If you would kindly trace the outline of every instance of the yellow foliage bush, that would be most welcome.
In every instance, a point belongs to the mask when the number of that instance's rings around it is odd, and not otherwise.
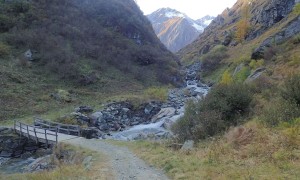
[[[293,13],[296,15],[300,15],[300,4],[298,3],[294,8]]]
[[[250,64],[249,65],[251,68],[252,69],[254,70],[264,65],[264,63],[265,63],[263,59],[259,60],[251,60]]]
[[[233,83],[233,79],[231,74],[230,74],[229,70],[226,70],[222,76],[222,78],[220,82],[220,84],[223,84],[228,85]]]

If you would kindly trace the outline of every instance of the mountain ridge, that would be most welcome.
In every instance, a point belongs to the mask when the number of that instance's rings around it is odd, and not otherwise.
[[[168,8],[162,8],[148,15],[147,14],[148,19],[152,22],[153,27],[157,35],[162,42],[167,48],[173,52],[176,52],[193,41],[199,34],[203,32],[204,28],[207,26],[209,18],[214,18],[210,16],[205,16],[204,19],[194,20],[189,17],[185,14],[178,11],[174,9]]]

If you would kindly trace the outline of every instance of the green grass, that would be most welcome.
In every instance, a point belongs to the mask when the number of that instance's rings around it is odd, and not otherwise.
[[[48,73],[43,74],[36,68],[41,68],[37,66],[31,68],[19,65],[18,60],[10,58],[2,58],[0,61],[0,114],[0,124],[12,124],[12,120],[17,119],[27,122],[31,122],[34,116],[40,116],[44,118],[53,119],[73,112],[74,108],[81,105],[87,105],[91,106],[96,110],[102,108],[101,104],[114,100],[125,100],[133,96],[144,96],[144,91],[145,87],[142,83],[135,80],[129,75],[125,77],[123,73],[116,69],[112,68],[97,81],[96,83],[89,86],[78,86],[67,81],[59,80],[60,78]],[[75,100],[69,103],[58,101],[50,97],[50,94],[54,93],[59,89],[67,91],[72,91],[72,95]]]
[[[224,72],[226,71],[227,67],[223,66],[219,67],[218,69],[207,75],[206,75],[203,77],[205,82],[212,82],[216,83],[219,82],[219,81],[221,78]]]
[[[148,99],[156,100],[164,102],[167,101],[168,95],[168,88],[166,87],[149,87],[151,88],[147,88],[144,92],[146,97],[150,98]]]

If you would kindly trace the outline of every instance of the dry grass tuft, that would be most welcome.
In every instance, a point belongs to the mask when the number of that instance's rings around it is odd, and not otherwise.
[[[233,144],[235,146],[241,146],[249,144],[253,140],[254,134],[253,129],[241,126],[239,127],[231,128],[225,135],[225,137],[228,143]]]
[[[113,176],[112,172],[108,169],[110,166],[106,157],[100,153],[91,151],[83,148],[71,146],[67,144],[61,143],[54,148],[53,153],[52,163],[56,164],[56,169],[33,173],[17,174],[11,175],[7,175],[0,176],[0,180],[10,179],[13,180],[51,180],[64,179],[68,180],[75,179],[91,179],[110,180]],[[91,167],[87,168],[83,165],[83,161],[87,156],[92,156]]]

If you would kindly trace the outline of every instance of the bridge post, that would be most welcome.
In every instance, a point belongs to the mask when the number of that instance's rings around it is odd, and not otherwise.
[[[23,135],[22,130],[22,124],[23,123],[19,122],[20,126],[20,136],[22,136]]]
[[[45,128],[44,130],[46,143],[47,148],[48,146],[47,133],[47,130]]]
[[[78,128],[78,135],[80,138],[81,134],[81,130],[80,126],[76,127]]]
[[[26,125],[27,129],[27,136],[29,140],[30,138],[30,137],[28,125]]]
[[[38,138],[36,132],[36,128],[34,128],[34,131],[36,139],[36,143],[38,144]]]
[[[56,128],[56,145],[58,142],[58,133],[57,135],[58,131],[58,128]]]
[[[16,120],[14,120],[14,128],[15,134],[17,132],[16,129]]]

